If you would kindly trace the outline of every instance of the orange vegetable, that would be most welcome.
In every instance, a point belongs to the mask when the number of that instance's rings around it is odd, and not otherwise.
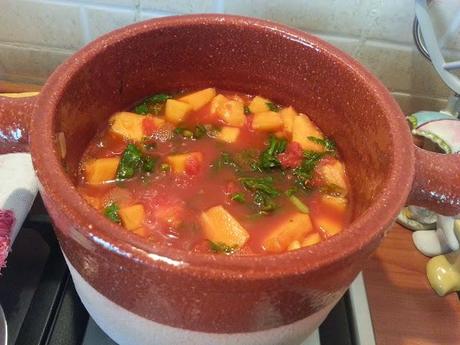
[[[165,116],[166,120],[174,124],[177,124],[184,121],[189,113],[192,109],[192,107],[190,104],[172,99],[167,99],[165,107]]]
[[[241,102],[234,100],[229,100],[221,106],[217,108],[217,113],[220,118],[228,125],[237,127],[241,127],[245,124],[246,118],[244,114],[244,106]]]
[[[175,173],[181,173],[185,172],[186,168],[187,161],[190,160],[194,160],[200,163],[202,162],[203,158],[203,156],[201,152],[190,152],[192,153],[188,153],[173,155],[171,155],[166,158],[167,163],[171,166],[172,171]]]
[[[115,180],[116,174],[120,159],[119,157],[112,157],[110,158],[101,158],[87,161],[84,166],[84,173],[86,182],[90,184],[100,184],[108,181]]]
[[[298,213],[294,213],[273,229],[263,242],[262,246],[267,251],[277,253],[287,250],[289,245],[294,241],[302,242],[307,235],[314,230],[311,221],[311,220],[308,214]]]
[[[200,221],[206,238],[211,241],[217,244],[224,244],[228,246],[233,246],[242,247],[249,238],[249,234],[232,215],[221,206],[215,206],[202,213],[200,217]]]
[[[144,136],[144,132],[143,123],[145,116],[129,112],[118,112],[111,117],[109,121],[111,125],[111,130],[127,139],[135,141],[141,141]]]
[[[178,99],[179,101],[184,102],[190,105],[194,111],[198,110],[211,101],[216,94],[216,92],[215,88],[209,88],[202,90],[189,94]]]
[[[240,133],[240,129],[235,127],[232,127],[224,126],[217,135],[216,138],[217,139],[223,142],[230,143],[234,143],[237,139]]]
[[[324,181],[327,185],[336,186],[340,188],[342,194],[346,194],[347,188],[345,177],[345,169],[343,164],[339,161],[335,159],[331,159],[325,164],[320,165],[319,169],[319,173],[322,177]]]
[[[343,227],[341,223],[329,217],[325,216],[319,216],[314,218],[314,222],[316,226],[329,236],[333,236],[339,233],[343,230]]]
[[[313,233],[309,235],[302,241],[301,246],[304,247],[310,246],[318,243],[321,242],[321,238],[320,234],[317,233]]]
[[[142,204],[136,204],[131,206],[119,209],[119,215],[121,219],[123,227],[131,231],[135,230],[141,227],[144,221],[145,215],[144,208]]]
[[[292,133],[292,141],[296,142],[300,144],[303,150],[308,150],[312,151],[323,152],[325,148],[320,144],[310,140],[308,137],[315,137],[321,139],[325,138],[322,133],[316,126],[305,114],[300,114],[294,118]]]
[[[283,127],[283,121],[281,117],[278,113],[271,111],[265,112],[260,112],[254,115],[252,123],[252,128],[257,130],[264,131],[277,131]]]
[[[327,195],[322,195],[321,198],[321,202],[326,206],[334,209],[340,212],[344,212],[346,209],[347,205],[347,201],[346,199],[342,197],[338,197]]]
[[[290,107],[282,109],[279,113],[283,121],[283,130],[285,134],[289,137],[293,136],[292,135],[294,122],[295,117],[298,116],[297,112],[295,111],[293,107],[290,106]]]
[[[267,103],[270,103],[270,100],[264,98],[259,96],[255,96],[252,100],[249,105],[249,108],[250,112],[255,114],[261,112],[266,112],[270,110],[270,109]]]

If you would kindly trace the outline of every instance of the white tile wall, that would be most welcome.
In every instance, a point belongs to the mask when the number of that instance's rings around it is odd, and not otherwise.
[[[114,29],[145,19],[177,14],[205,12],[222,12],[253,16],[281,22],[313,33],[350,54],[367,66],[394,94],[404,111],[411,112],[420,109],[438,109],[442,107],[449,92],[427,61],[422,58],[413,46],[411,29],[414,13],[414,0],[197,0],[0,0],[0,78],[14,81],[42,83],[60,62],[86,43],[99,36]],[[450,57],[460,58],[460,5],[458,11],[432,11],[442,19],[435,25],[439,33],[445,36],[445,46]],[[458,0],[444,0],[453,2],[459,4]]]

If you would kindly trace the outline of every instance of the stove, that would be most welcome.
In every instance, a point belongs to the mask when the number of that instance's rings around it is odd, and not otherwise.
[[[0,283],[0,301],[7,321],[8,345],[116,345],[93,321],[79,299],[52,228],[50,220],[46,213],[30,213],[16,239],[9,257],[7,266],[2,272]],[[360,274],[349,290],[334,308],[319,329],[301,345],[374,345],[375,343],[363,280]]]

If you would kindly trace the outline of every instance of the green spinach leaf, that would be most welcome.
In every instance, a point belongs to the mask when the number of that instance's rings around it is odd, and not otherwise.
[[[121,221],[118,211],[119,213],[119,207],[116,203],[112,202],[111,201],[104,209],[104,215],[110,220],[115,223],[121,223]]]
[[[135,144],[128,144],[122,155],[120,162],[118,167],[116,176],[117,180],[122,180],[127,179],[132,177],[139,171],[148,172],[152,172],[156,164],[156,160],[152,157],[143,154]]]
[[[228,255],[234,254],[233,253],[238,250],[238,246],[236,245],[230,246],[224,243],[218,242],[220,243],[212,242],[214,241],[209,241],[209,245],[212,252],[216,253],[220,253]]]
[[[261,153],[259,164],[260,168],[263,170],[271,169],[281,167],[280,161],[277,156],[285,151],[288,142],[284,139],[279,139],[272,135],[269,139],[269,144],[268,148]]]
[[[134,112],[138,114],[145,115],[150,113],[156,115],[160,113],[165,102],[173,96],[164,93],[160,93],[151,96],[145,99],[139,104],[134,108]]]

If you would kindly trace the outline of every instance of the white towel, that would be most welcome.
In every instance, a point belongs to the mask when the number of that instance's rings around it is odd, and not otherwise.
[[[38,187],[38,182],[32,164],[30,154],[26,153],[14,153],[12,154],[0,155],[0,268],[4,267],[9,250],[21,227],[32,205],[37,193]]]

